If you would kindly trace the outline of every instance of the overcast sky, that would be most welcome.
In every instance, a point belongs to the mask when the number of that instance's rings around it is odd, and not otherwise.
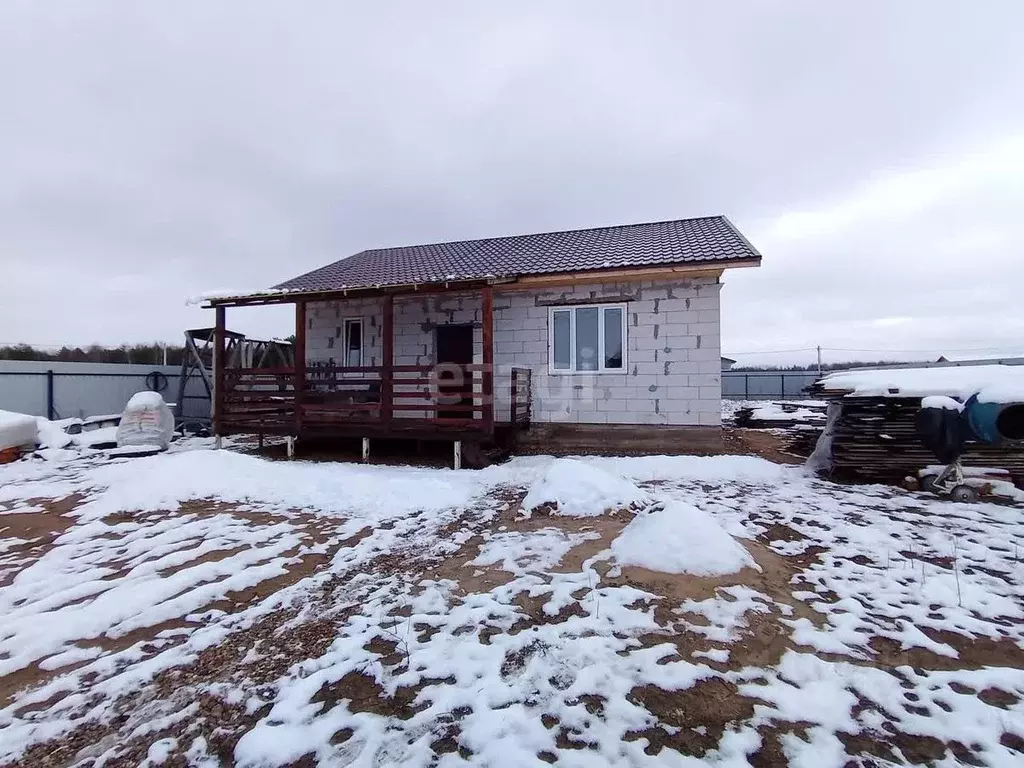
[[[212,324],[212,313],[185,304],[188,297],[214,288],[263,288],[365,248],[726,213],[764,254],[761,269],[727,271],[723,293],[723,350],[745,362],[800,362],[812,353],[738,354],[826,346],[826,358],[921,357],[932,351],[965,357],[1024,351],[1024,55],[1022,2],[732,2],[503,3],[67,2],[3,0],[0,11],[0,343],[62,344],[178,341],[185,327]],[[229,310],[229,326],[258,337],[292,333],[288,309]]]

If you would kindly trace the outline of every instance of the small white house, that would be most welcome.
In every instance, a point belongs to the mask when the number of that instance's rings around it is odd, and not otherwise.
[[[220,434],[239,431],[289,435],[388,436],[543,445],[546,449],[697,450],[719,441],[721,387],[720,294],[724,269],[759,266],[761,255],[724,216],[364,251],[258,293],[210,299],[222,329],[226,307],[289,303],[296,306],[296,366],[272,372],[220,369],[214,425]]]

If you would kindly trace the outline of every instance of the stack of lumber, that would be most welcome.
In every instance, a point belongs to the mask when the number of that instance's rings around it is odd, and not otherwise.
[[[864,481],[897,483],[909,475],[916,476],[920,469],[936,463],[935,456],[923,446],[916,430],[916,418],[921,405],[920,397],[870,397],[848,396],[837,400],[841,407],[840,415],[832,427],[831,442],[831,467],[833,476]],[[1017,485],[1024,483],[1024,446],[994,446],[970,442],[961,460],[965,467],[993,467],[1007,470]]]
[[[785,451],[796,456],[808,457],[812,454],[825,427],[801,424],[788,431],[788,439],[785,446]]]

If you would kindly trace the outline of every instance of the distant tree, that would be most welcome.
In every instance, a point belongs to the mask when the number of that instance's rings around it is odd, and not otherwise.
[[[41,359],[36,356],[37,352],[31,346],[24,344],[18,344],[12,346],[0,347],[0,359],[15,360],[24,360],[22,361]]]
[[[122,345],[118,347],[106,347],[94,344],[85,348],[64,346],[55,351],[34,348],[27,344],[0,346],[0,360],[45,361],[109,363],[133,363],[145,365],[161,365],[164,360],[165,345],[155,342],[150,344]],[[184,354],[184,346],[168,346],[166,349],[168,365],[180,365]]]

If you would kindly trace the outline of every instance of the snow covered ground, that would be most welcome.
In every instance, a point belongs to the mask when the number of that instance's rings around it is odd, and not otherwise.
[[[759,421],[771,422],[776,421],[781,422],[820,423],[824,421],[821,401],[807,400],[734,400],[722,399],[721,411],[723,423],[734,423],[737,411],[744,409],[751,409],[751,418]]]
[[[878,486],[843,487],[809,477],[800,470],[749,457],[522,458],[480,472],[265,460],[186,439],[159,456],[112,460],[73,452],[0,466],[0,765],[410,765],[762,765],[829,766],[921,763],[1008,766],[1024,761],[1024,523],[1020,507],[958,504]]]

